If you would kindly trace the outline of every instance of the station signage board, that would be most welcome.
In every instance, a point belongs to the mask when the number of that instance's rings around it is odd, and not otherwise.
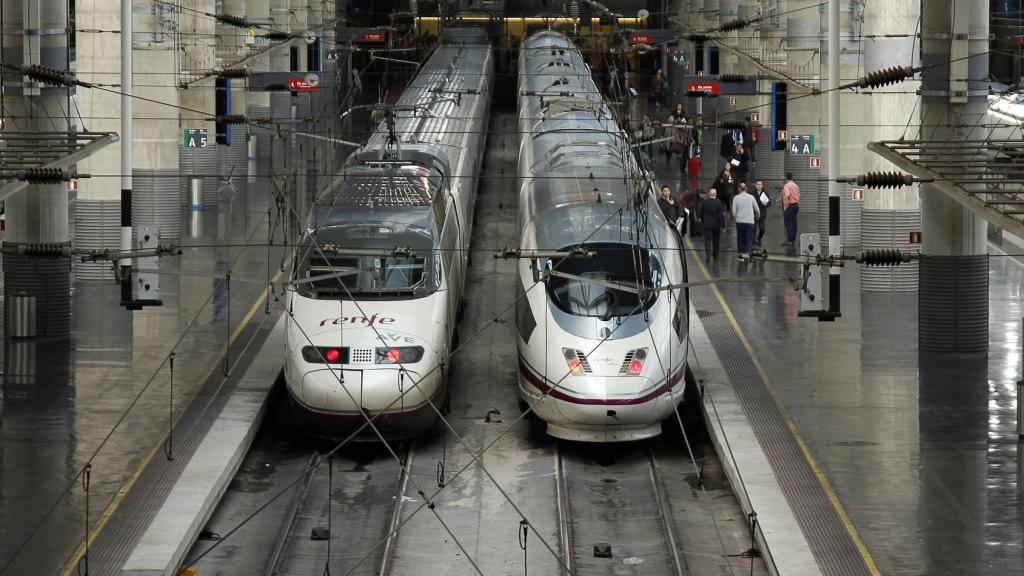
[[[654,40],[653,36],[649,34],[632,34],[630,38],[630,45],[647,44],[652,44]]]
[[[687,89],[689,91],[707,92],[708,94],[715,95],[720,94],[720,85],[716,82],[694,82],[688,84]]]
[[[814,155],[816,151],[815,135],[811,134],[792,134],[788,140],[788,148],[790,154],[799,155]]]
[[[290,92],[314,92],[320,90],[317,82],[310,82],[306,79],[296,78],[292,78],[287,81]]]
[[[183,147],[188,148],[205,148],[208,144],[208,134],[207,129],[195,129],[185,128],[183,131]]]
[[[363,32],[360,38],[360,41],[370,43],[383,43],[386,39],[386,32]]]

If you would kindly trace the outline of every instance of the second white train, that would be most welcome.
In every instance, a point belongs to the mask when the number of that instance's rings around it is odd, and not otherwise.
[[[521,396],[546,423],[549,435],[565,439],[595,442],[634,440],[660,435],[662,421],[672,413],[684,395],[688,327],[688,290],[675,286],[687,280],[679,239],[662,215],[650,180],[645,180],[631,152],[625,132],[620,129],[603,99],[582,56],[568,39],[554,31],[531,34],[522,47],[519,64],[519,245],[524,256],[538,249],[540,257],[519,259],[516,320],[519,363],[518,385]],[[576,249],[592,256],[567,255]]]

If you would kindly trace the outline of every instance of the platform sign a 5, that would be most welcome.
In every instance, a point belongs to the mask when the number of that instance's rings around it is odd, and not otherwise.
[[[185,128],[183,131],[183,146],[186,148],[205,148],[208,144],[208,136],[207,129],[193,129]]]

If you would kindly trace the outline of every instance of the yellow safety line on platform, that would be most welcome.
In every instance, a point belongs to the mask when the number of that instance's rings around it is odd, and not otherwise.
[[[140,465],[128,478],[115,495],[88,535],[88,542],[94,542],[109,520],[157,452],[163,446],[169,431],[164,431],[159,440],[147,454]],[[233,344],[244,328],[251,320],[269,293],[269,286],[263,289],[253,305],[243,318],[232,334],[225,350],[220,354],[200,381],[205,383],[215,370],[219,369],[224,356]],[[60,572],[60,576],[71,576],[84,554],[85,550],[85,540],[83,540]],[[176,426],[181,417],[187,412],[196,396],[187,405],[177,416],[172,427]],[[278,281],[283,271],[279,270],[272,279],[271,283]]]
[[[767,389],[781,415],[824,491],[833,508],[836,512],[871,574],[877,576],[882,576],[870,553],[843,507],[825,475],[813,456],[807,444],[803,438],[795,421],[788,412],[762,364],[757,357],[749,341],[716,284],[709,284],[710,287],[753,363],[757,372],[764,382]],[[713,277],[698,255],[694,260],[708,279]],[[689,250],[697,251],[689,237],[684,239]]]

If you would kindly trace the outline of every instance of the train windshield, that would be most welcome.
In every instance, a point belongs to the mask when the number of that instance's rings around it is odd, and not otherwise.
[[[322,299],[400,299],[424,297],[437,289],[437,276],[434,272],[433,235],[429,228],[394,222],[355,223],[321,229],[304,237],[301,246],[301,260],[297,271],[295,285],[297,291],[307,297]]]
[[[653,305],[657,297],[657,292],[643,290],[660,284],[662,273],[660,263],[646,249],[627,244],[587,244],[587,248],[596,252],[596,256],[592,258],[569,258],[562,261],[549,261],[545,268],[550,272],[546,283],[548,295],[559,309],[576,316],[598,317],[607,320],[639,313]]]

